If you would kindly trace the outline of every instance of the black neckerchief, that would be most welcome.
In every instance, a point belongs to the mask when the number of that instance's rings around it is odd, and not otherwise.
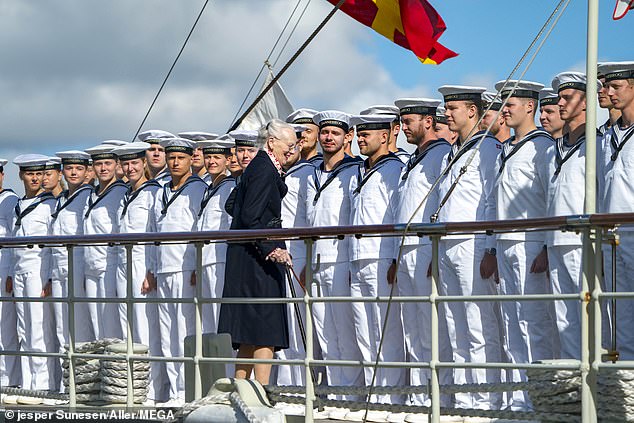
[[[379,158],[372,168],[368,169],[369,159],[364,162],[364,169],[368,170],[365,174],[361,175],[361,171],[359,167],[358,185],[352,194],[359,194],[362,188],[367,182],[373,174],[381,168],[388,163],[392,161],[397,161],[402,164],[402,161],[395,154],[391,152]]]
[[[431,141],[425,149],[421,153],[416,152],[410,156],[410,158],[406,164],[406,169],[401,179],[404,181],[408,178],[409,174],[422,160],[431,150],[437,147],[444,145],[450,145],[447,141],[441,138],[436,140]]]
[[[144,189],[151,187],[162,187],[156,180],[152,179],[145,182],[136,190],[132,192],[132,187],[129,187],[124,197],[123,209],[121,215],[122,219],[125,215],[129,206],[140,194]]]
[[[570,159],[573,155],[585,142],[585,133],[581,134],[575,144],[567,149],[566,150],[567,141],[569,137],[568,132],[561,137],[556,140],[556,155],[555,159],[556,163],[556,169],[554,173],[555,176],[558,176],[564,163]]]
[[[183,191],[187,186],[195,182],[200,182],[206,185],[206,184],[200,177],[196,175],[191,175],[179,189],[174,192],[171,198],[169,198],[168,193],[171,188],[171,183],[167,184],[163,186],[162,201],[162,206],[161,214],[166,215],[169,207],[173,202]]]
[[[117,180],[105,189],[102,193],[98,195],[97,199],[93,201],[92,195],[89,197],[88,208],[83,218],[88,218],[89,215],[93,208],[104,198],[116,187],[129,187],[126,183],[121,180]]]
[[[458,159],[468,151],[474,146],[475,146],[482,137],[490,137],[490,135],[484,131],[480,131],[475,134],[464,144],[462,146],[457,144],[452,145],[452,149],[449,153],[447,162],[449,168],[458,161]]]
[[[515,154],[528,142],[540,136],[544,136],[553,139],[546,131],[540,129],[536,129],[529,132],[525,137],[515,144],[511,144],[516,138],[513,136],[503,143],[502,150],[500,154],[500,158],[501,162],[498,174],[499,176],[501,174],[504,168],[507,161]],[[507,154],[507,146],[509,151]]]
[[[202,199],[201,204],[200,210],[198,214],[199,218],[201,216],[209,201],[217,192],[221,187],[223,185],[229,182],[237,182],[232,176],[227,176],[216,185],[210,184],[207,188]]]
[[[284,174],[284,178],[294,173],[300,169],[306,166],[310,166],[315,167],[314,164],[306,160],[301,160],[296,163]]]
[[[93,188],[90,184],[83,184],[71,195],[69,197],[69,191],[65,190],[58,196],[54,213],[51,215],[53,219],[56,219],[61,211],[71,204],[73,200],[77,197],[79,193],[85,190],[89,190],[92,194]]]
[[[15,208],[15,213],[17,218],[15,224],[16,228],[17,227],[21,226],[21,222],[23,218],[37,208],[37,206],[50,199],[55,199],[55,196],[50,192],[45,192],[36,196],[34,201],[24,210],[22,211],[20,207],[20,201],[17,202]],[[26,199],[24,196],[22,200]]]
[[[316,203],[327,186],[331,184],[339,173],[348,168],[352,166],[359,166],[360,162],[354,158],[345,154],[344,157],[339,163],[338,162],[330,172],[326,180],[322,186],[320,183],[320,179],[316,172],[314,177],[316,192],[313,203]],[[322,173],[326,170],[323,162],[319,167],[319,169]]]
[[[632,125],[624,131],[623,139],[619,142],[616,138],[616,128],[619,127],[622,122],[622,116],[616,123],[613,128],[614,135],[610,141],[612,148],[615,150],[611,157],[611,161],[615,161],[624,146],[634,134],[634,125]]]

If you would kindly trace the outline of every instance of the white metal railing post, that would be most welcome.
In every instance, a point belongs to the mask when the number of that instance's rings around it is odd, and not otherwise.
[[[596,422],[596,407],[595,398],[593,394],[596,389],[596,374],[592,371],[591,366],[593,362],[594,348],[590,348],[595,338],[594,327],[591,323],[597,318],[591,303],[591,289],[596,285],[594,243],[595,240],[593,228],[586,228],[583,232],[583,255],[584,269],[582,277],[582,285],[580,295],[581,319],[581,389],[582,411],[582,422],[587,423]]]
[[[200,365],[200,361],[199,361],[203,354],[202,335],[202,305],[201,301],[202,295],[203,276],[202,255],[203,243],[199,242],[195,243],[196,253],[196,294],[194,299],[195,309],[195,343],[194,368],[194,398],[197,400],[202,398],[202,379]]]
[[[310,365],[314,355],[314,346],[312,312],[312,305],[310,298],[313,282],[313,270],[312,266],[313,262],[313,239],[308,238],[304,240],[306,248],[305,283],[304,300],[306,310],[305,315],[305,334],[306,340],[305,351],[306,355],[304,364],[305,368],[305,381],[306,385],[305,396],[305,422],[313,423],[313,413],[315,393]]]
[[[67,289],[67,298],[65,299],[67,307],[68,313],[69,340],[67,353],[68,359],[68,368],[69,374],[68,378],[69,396],[69,406],[75,409],[77,400],[76,394],[75,377],[74,349],[75,345],[75,294],[74,285],[75,281],[74,272],[75,265],[74,260],[74,247],[70,243],[67,247],[68,270]]]
[[[132,254],[133,244],[126,244],[124,245],[126,257],[126,314],[126,359],[127,369],[126,373],[127,379],[127,392],[126,407],[134,407],[133,369],[133,363],[130,357],[134,354],[133,343],[133,316],[134,312],[132,299],[134,294],[133,281],[133,277]]]
[[[432,269],[432,278],[430,298],[431,306],[431,358],[430,362],[431,378],[431,422],[436,423],[440,423],[440,386],[439,369],[438,365],[439,361],[439,317],[438,308],[442,303],[438,302],[439,266],[438,260],[439,258],[439,238],[438,234],[431,237],[432,243],[432,259],[431,263]]]

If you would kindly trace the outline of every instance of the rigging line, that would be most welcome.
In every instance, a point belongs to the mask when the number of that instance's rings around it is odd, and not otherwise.
[[[303,10],[291,31],[280,51],[272,66],[273,67],[275,67],[281,57],[281,56],[283,52],[286,48],[292,36],[297,28],[303,17],[308,7],[312,1],[313,0],[308,0]]]
[[[556,15],[557,15],[554,21],[539,45],[512,89],[514,91],[517,87],[519,80],[521,80],[528,70],[545,42],[548,38],[560,19],[571,0],[561,0],[531,43],[518,63],[506,79],[504,84],[498,92],[496,98],[500,96],[502,91],[509,82],[514,73],[518,70],[532,48]],[[379,359],[384,341],[384,336],[391,305],[393,300],[394,288],[397,282],[391,284],[389,296],[386,309],[386,315],[383,324],[380,341],[375,362],[373,368],[373,377],[369,387],[369,390],[366,402],[364,421],[366,421],[368,411],[371,397],[376,380],[376,373],[379,363]],[[397,276],[400,259],[403,253],[404,243],[406,234],[410,227],[415,216],[420,210],[426,202],[429,196],[438,185],[449,167],[449,162],[448,165],[431,187],[409,219],[401,237],[398,255],[393,273]],[[485,137],[483,135],[478,142],[468,160],[467,165],[471,162]],[[499,116],[503,107],[497,113],[495,119],[494,118],[485,131],[489,132],[493,124]],[[475,126],[477,128],[486,112],[490,110],[492,103],[482,115]],[[502,106],[506,104],[509,96],[503,102]]]
[[[233,122],[238,117],[241,110],[244,105],[248,99],[261,75],[266,67],[268,62],[272,56],[275,49],[279,43],[290,22],[302,0],[298,0],[296,4],[279,35],[258,73],[239,107],[234,116],[232,120]],[[284,45],[283,50],[286,45]]]
[[[210,0],[206,0],[202,7],[187,36],[180,49],[177,55],[169,69],[162,83],[146,113],[142,121],[131,140],[133,142],[136,138],[145,123],[155,104],[162,91],[168,80],[174,68],[186,46],[202,15],[204,11]]]
[[[249,114],[281,77],[290,67],[312,41],[340,8],[346,0],[340,0],[329,13],[297,51],[294,54],[271,81],[261,92],[247,109],[233,124],[227,132],[228,132],[236,128],[248,114]]]

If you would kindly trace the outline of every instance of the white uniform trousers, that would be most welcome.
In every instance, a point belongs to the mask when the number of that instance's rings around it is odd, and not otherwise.
[[[615,317],[616,329],[616,344],[620,360],[634,360],[634,327],[631,326],[634,321],[634,300],[628,299],[618,299],[616,302],[616,313]],[[617,292],[634,292],[634,232],[626,231],[620,231],[620,242],[616,249],[616,286]],[[612,263],[611,248],[604,246],[604,272],[605,278],[604,289],[610,292],[612,291]],[[605,322],[606,317],[606,313],[604,310],[604,320],[602,323],[604,341],[603,346],[609,346],[611,342],[607,334],[611,324]],[[614,313],[611,309],[609,313]],[[606,303],[610,301],[606,299]]]
[[[499,321],[495,309],[499,305],[495,302],[465,302],[445,302],[448,331],[455,363],[471,363],[500,362],[500,354]],[[440,295],[462,296],[467,295],[492,295],[496,293],[494,278],[484,279],[480,278],[479,265],[484,252],[484,240],[476,239],[447,239],[440,242],[439,248],[440,264]],[[456,393],[455,404],[457,408],[498,409],[501,404],[501,395],[497,393]],[[455,368],[453,374],[455,384],[484,383],[499,383],[502,372],[498,369],[465,369]]]
[[[114,303],[88,303],[88,308],[96,340],[107,338],[116,338],[121,339],[123,336],[119,316],[118,304]],[[113,299],[117,298],[116,277],[116,267],[112,266],[97,275],[92,275],[86,274],[85,280],[86,294],[87,298],[108,298]]]
[[[554,316],[554,306],[552,302],[540,301],[501,301],[501,306],[505,340],[505,350],[509,359],[513,363],[529,363],[536,360],[553,359],[554,351],[558,351],[559,345]],[[499,293],[507,295],[543,294],[552,293],[549,281],[545,272],[536,274],[528,272],[533,261],[543,248],[543,244],[539,242],[509,241],[499,240],[497,244],[497,257],[501,288]],[[512,410],[526,410],[531,408],[530,402],[525,391],[514,391],[512,400],[510,405]],[[513,370],[511,376],[513,382],[526,381],[526,375],[524,370]]]
[[[403,362],[405,358],[405,351],[400,303],[396,301],[390,305],[389,316],[387,313],[388,303],[384,302],[376,303],[371,302],[357,303],[352,303],[356,337],[364,361],[373,362],[377,359],[378,347],[384,337],[378,361],[397,362]],[[377,260],[355,260],[351,262],[351,281],[350,288],[352,297],[367,297],[390,296],[391,286],[387,282],[387,272],[391,263],[391,259],[379,259]],[[406,370],[398,368],[377,368],[375,386],[403,386],[406,381]],[[400,404],[404,403],[405,396],[394,394],[392,395],[373,395],[371,401],[381,403]],[[364,372],[366,386],[370,386],[373,378],[373,368],[365,367]],[[387,322],[384,333],[383,326],[387,316]]]
[[[28,302],[19,302],[20,297],[40,297],[44,285],[43,278],[39,272],[15,274],[13,279],[14,295],[16,299],[17,325],[18,338],[21,345],[21,351],[28,352],[55,352],[50,345],[46,345],[45,332],[49,325],[44,319],[44,303]],[[22,378],[22,389],[43,390],[56,389],[49,384],[55,382],[49,379],[49,371],[54,368],[48,364],[56,360],[43,357],[33,357],[23,356],[21,360]]]
[[[414,363],[427,362],[431,361],[431,303],[422,301],[417,303],[407,302],[401,303],[405,343],[409,361]],[[430,244],[423,246],[404,246],[398,267],[397,282],[399,296],[430,296],[432,279],[427,276],[427,271],[432,258],[432,249]],[[448,332],[444,306],[439,306],[439,357],[442,362],[452,362],[452,352]],[[409,370],[410,384],[415,386],[428,385],[431,375],[430,369],[414,368]],[[414,394],[409,398],[412,405],[430,406],[431,400],[427,394]],[[441,368],[439,373],[441,385],[447,385],[452,383],[452,369]],[[441,404],[444,408],[450,406],[452,396],[442,394]]]
[[[324,360],[344,360],[359,361],[363,358],[356,340],[354,321],[351,302],[317,302],[312,305],[314,327],[322,354]],[[320,263],[319,267],[315,273],[312,288],[312,297],[350,297],[350,263],[346,262],[338,263]],[[326,373],[329,386],[363,386],[364,380],[362,367],[326,366]],[[330,395],[330,399],[354,400],[359,397],[355,395],[346,395],[342,396]]]
[[[17,329],[16,306],[14,302],[10,301],[4,302],[0,302],[0,351],[18,351],[19,346],[18,341]],[[21,383],[21,371],[20,360],[18,356],[0,355],[0,386],[6,387],[9,386],[19,386]],[[0,296],[3,298],[11,298],[11,294],[6,292],[6,278],[3,273],[0,277]]]
[[[133,308],[133,319],[132,324],[133,342],[148,346],[150,355],[157,356],[162,355],[157,303],[136,303]],[[168,381],[165,362],[151,361],[148,391],[147,397],[160,403],[167,400]],[[117,272],[117,297],[123,299],[127,298],[127,288],[126,267],[118,267]],[[157,298],[157,291],[153,290],[147,294],[141,294],[143,280],[138,277],[133,282],[132,292],[134,298],[145,298],[152,299]],[[123,339],[127,339],[127,304],[122,303],[118,305],[119,317]],[[136,275],[143,273],[132,271]]]
[[[195,334],[195,309],[193,303],[159,303],[159,316],[162,356],[167,357],[184,357],[184,340],[186,336]],[[159,298],[173,299],[188,298],[193,298],[195,294],[195,286],[191,285],[191,271],[158,274],[157,278],[158,294]],[[185,399],[185,369],[182,362],[166,362],[166,368],[169,381],[169,399]]]
[[[582,246],[550,246],[548,250],[548,255],[551,283],[555,294],[580,294],[582,281]],[[559,335],[560,350],[557,358],[568,359],[581,359],[581,310],[583,306],[580,300],[555,300],[556,322]]]
[[[203,298],[222,298],[224,283],[225,263],[213,263],[203,267],[202,286],[202,294]],[[217,333],[219,315],[221,303],[204,303],[202,309],[202,323],[203,333]]]
[[[288,304],[287,307],[289,338],[289,348],[276,352],[276,358],[281,359],[298,359],[302,360],[306,357],[304,346],[299,327],[298,318],[305,322],[305,304],[299,303],[300,316],[298,317],[296,313],[294,304]],[[284,386],[292,385],[297,386],[303,386],[305,379],[305,371],[303,366],[297,366],[279,365],[277,368],[277,384]],[[292,294],[288,283],[293,283],[295,293],[298,298],[303,298],[304,293],[303,289],[297,280],[293,277],[291,272],[291,280],[286,279],[286,292],[287,298],[291,298]],[[293,262],[294,269],[303,269],[306,261],[294,259]],[[300,273],[296,270],[298,277]]]
[[[87,303],[74,302],[75,328],[75,342],[86,342],[95,341],[95,337]],[[61,302],[54,304],[57,339],[62,353],[69,340],[69,323],[68,304]],[[61,275],[52,277],[52,298],[67,298],[69,294],[68,291],[68,278],[64,275]],[[86,296],[84,281],[74,277],[74,297],[79,298],[85,298]]]

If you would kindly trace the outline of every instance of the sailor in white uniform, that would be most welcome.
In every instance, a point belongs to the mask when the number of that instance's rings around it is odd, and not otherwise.
[[[56,199],[56,205],[51,217],[51,224],[49,230],[49,235],[62,236],[74,236],[83,234],[83,218],[86,205],[93,188],[84,182],[90,156],[86,153],[81,151],[63,151],[55,154],[62,160],[64,178],[69,188],[62,192]],[[68,285],[70,281],[69,269],[68,248],[62,247],[51,247],[51,281],[52,297],[57,298],[67,298],[69,294]],[[76,302],[74,306],[75,321],[74,326],[75,342],[85,342],[94,339],[91,325],[86,323],[90,321],[87,304]],[[68,303],[53,303],[56,327],[55,332],[60,352],[64,352],[64,346],[69,343],[69,320]],[[83,253],[81,247],[74,247],[72,251],[74,272],[72,280],[74,297],[85,297],[83,267]],[[62,383],[59,388],[64,388]]]
[[[146,151],[146,161],[147,165],[148,179],[154,179],[162,186],[169,182],[170,178],[169,171],[166,166],[165,153],[164,149],[160,144],[160,139],[173,138],[176,136],[169,132],[161,130],[147,130],[138,134],[137,137],[140,141],[150,144],[150,148]]]
[[[495,169],[496,220],[505,220],[547,217],[547,208],[553,140],[547,132],[536,127],[535,122],[539,93],[543,85],[535,82],[509,80],[501,94],[502,99],[507,101],[502,111],[506,126],[513,129],[514,135],[504,142]],[[488,277],[498,269],[500,281],[500,293],[504,295],[543,294],[552,292],[546,272],[545,232],[510,232],[497,235],[497,243],[490,239],[480,267]],[[552,303],[532,301],[520,302],[502,300],[500,304],[504,331],[504,349],[509,360],[513,363],[527,363],[536,360],[553,359],[558,345],[555,328]],[[525,391],[514,391],[508,405],[513,409],[526,409],[529,403]],[[513,369],[509,379],[514,382],[526,381],[525,371]],[[505,80],[495,84],[498,91],[504,86]]]
[[[431,191],[431,187],[441,175],[443,160],[452,148],[446,140],[437,138],[435,130],[437,107],[441,104],[439,100],[420,98],[405,98],[394,101],[400,113],[401,126],[408,142],[417,148],[404,167],[399,180],[397,202],[395,208],[395,222],[400,224],[415,223],[429,223],[431,214],[437,210],[439,199],[437,190]],[[400,237],[396,239],[394,258],[399,259],[396,280],[399,296],[429,296],[431,292],[431,279],[428,275],[432,257],[431,239],[427,237],[407,236],[401,241]],[[402,303],[402,316],[407,352],[411,362],[429,362],[431,358],[431,344],[428,330],[431,326],[431,304],[426,302]],[[452,358],[445,317],[441,310],[440,325],[440,356],[442,361],[451,361]],[[410,377],[409,381],[413,385],[426,385],[431,377],[429,369],[409,369]],[[425,394],[417,394],[411,396],[411,403],[415,405],[430,405],[430,398]],[[450,370],[443,369],[441,384],[450,384],[452,380]],[[390,268],[389,275],[393,278],[396,265],[396,259]],[[444,406],[449,406],[449,396],[443,396]]]
[[[308,162],[316,167],[318,167],[323,161],[323,154],[318,152],[318,142],[319,128],[312,120],[313,116],[319,112],[316,110],[305,108],[301,108],[296,110],[287,117],[286,122],[290,124],[301,125],[305,127],[300,136],[301,145],[300,160]]]
[[[197,224],[197,231],[225,231],[230,229],[231,217],[226,211],[224,206],[230,194],[236,185],[234,178],[229,175],[227,168],[231,154],[231,147],[235,144],[226,137],[222,139],[199,141],[196,145],[202,149],[207,172],[212,181],[207,188],[201,201]],[[207,298],[222,298],[227,245],[223,242],[215,242],[203,247],[202,264],[203,268],[202,283],[202,297]],[[203,308],[202,323],[203,333],[217,333],[220,303],[204,303]]]
[[[340,226],[349,226],[351,222],[350,210],[351,204],[349,189],[351,180],[358,175],[359,162],[344,153],[345,138],[349,128],[349,114],[337,111],[324,111],[314,115],[313,120],[319,127],[319,142],[324,155],[324,161],[317,169],[314,179],[308,181],[306,198],[307,210],[307,227]],[[361,360],[361,355],[356,341],[352,310],[350,303],[318,302],[313,304],[315,330],[324,360]],[[312,263],[315,269],[312,296],[317,297],[344,296],[350,298],[349,238],[339,239],[320,239],[315,242]],[[362,370],[357,367],[327,366],[326,370],[329,386],[359,386],[363,384]],[[357,398],[352,396],[338,397],[346,400]]]
[[[153,209],[153,231],[158,233],[169,232],[190,232],[196,230],[201,203],[207,186],[201,178],[192,174],[191,163],[195,142],[181,138],[161,140],[161,145],[165,148],[168,166],[171,176],[171,182],[165,185],[157,197]],[[194,246],[190,244],[162,244],[157,247],[155,272],[159,298],[193,298],[195,294],[196,274],[196,254]],[[184,337],[194,334],[194,304],[159,303],[159,316],[162,352],[164,357],[184,357]],[[184,366],[182,362],[166,362],[169,384],[169,398],[168,405],[177,406],[184,404],[185,393]]]
[[[605,75],[606,93],[615,108],[621,112],[621,116],[606,134],[604,140],[603,178],[605,183],[601,211],[608,213],[631,213],[634,209],[634,185],[632,177],[634,173],[634,105],[634,62],[612,62],[603,64]],[[634,232],[632,226],[622,226],[617,230],[621,241],[616,250],[616,287],[618,292],[634,292]],[[616,341],[620,360],[634,360],[634,330],[631,324],[634,319],[634,301],[628,300],[617,300],[615,320],[616,324]],[[612,263],[611,250],[606,250],[604,256],[605,285],[612,286]],[[610,341],[604,340],[604,344]]]
[[[83,234],[109,234],[117,232],[117,213],[129,187],[122,181],[115,178],[115,170],[117,163],[117,156],[111,152],[116,147],[109,142],[85,150],[91,157],[99,185],[94,192],[90,195],[84,212],[83,229]],[[101,245],[99,246],[88,246],[84,248],[85,278],[86,296],[90,298],[117,298],[116,291],[117,248]],[[123,336],[119,320],[118,305],[114,303],[89,303],[88,307],[95,337],[96,339],[111,338],[119,338]]]
[[[145,173],[147,167],[146,156],[151,144],[143,142],[134,142],[114,149],[112,153],[116,155],[129,184],[127,191],[116,215],[118,233],[141,233],[150,232],[152,227],[151,213],[158,193],[161,189],[159,182],[154,179],[148,180]],[[156,298],[156,280],[154,272],[155,245],[134,245],[131,250],[132,260],[130,267],[132,273],[128,276],[127,249],[123,247],[117,248],[118,254],[116,277],[116,292],[119,299],[126,300],[130,288],[130,296],[137,299]],[[138,303],[133,306],[131,328],[133,341],[148,346],[150,355],[161,356],[161,349],[158,316],[158,307],[156,303]],[[151,365],[147,398],[149,404],[167,401],[167,377],[165,363],[153,361]],[[124,340],[128,335],[128,322],[127,305],[123,302],[118,305],[118,320]],[[130,275],[130,284],[127,282]]]
[[[19,298],[45,296],[44,288],[48,281],[50,270],[50,248],[34,246],[31,248],[14,248],[10,272],[13,294],[16,299],[17,331],[21,350],[25,352],[55,352],[50,344],[46,344],[45,331],[49,330],[49,323],[44,318],[44,303],[28,302],[20,302]],[[55,205],[55,197],[49,192],[44,192],[41,187],[43,172],[48,157],[37,154],[26,154],[14,158],[13,163],[20,167],[20,178],[24,184],[25,196],[17,202],[13,219],[12,237],[47,236],[52,215]],[[56,359],[50,358],[27,356],[21,358],[22,388],[34,390],[56,390],[53,373]],[[42,403],[36,399],[33,403]]]
[[[442,222],[478,221],[493,220],[495,216],[495,205],[493,191],[495,176],[495,162],[502,146],[492,135],[478,131],[477,123],[482,111],[481,95],[486,89],[477,87],[443,86],[438,89],[444,98],[449,129],[459,133],[459,138],[446,159],[449,168],[439,187],[440,207],[437,218]],[[495,310],[496,304],[492,302],[450,302],[445,304],[454,363],[500,362],[499,322]],[[485,252],[485,235],[450,235],[441,240],[439,248],[440,290],[441,295],[461,295],[496,294],[495,281],[489,277],[483,277],[479,270],[480,261]],[[460,393],[455,395],[455,405],[459,408],[494,409],[499,407],[500,394],[476,393]],[[468,369],[456,368],[454,372],[454,384],[475,383],[497,383],[502,373],[498,370]],[[481,141],[479,148],[475,146]]]
[[[504,142],[511,137],[510,129],[506,124],[503,115],[500,111],[502,106],[502,102],[500,96],[498,96],[496,92],[490,92],[486,91],[482,95],[483,108],[484,114],[480,123],[479,129],[484,131],[488,130],[500,143]]]
[[[258,151],[257,143],[258,131],[252,130],[235,130],[228,133],[235,141],[235,153],[237,161],[244,171],[250,162],[256,155]]]
[[[367,157],[359,171],[358,177],[350,180],[351,212],[351,225],[388,224],[396,223],[394,209],[397,199],[397,192],[403,166],[402,160],[388,150],[391,124],[396,118],[392,115],[365,115],[351,117],[351,124],[356,127],[357,139],[360,152]],[[405,360],[403,329],[400,317],[400,303],[393,302],[387,315],[387,303],[352,303],[356,336],[364,361],[373,362],[378,358],[382,361],[398,362]],[[365,297],[390,296],[391,286],[388,282],[387,273],[394,256],[396,239],[391,237],[353,237],[350,241],[351,281],[350,286],[352,297]],[[406,378],[405,368],[378,368],[376,378],[376,386],[395,386],[404,385]],[[403,395],[373,395],[372,400],[376,402],[396,404],[404,403]],[[373,368],[364,368],[366,386],[371,385],[373,378]],[[381,352],[379,354],[379,345],[384,338]],[[388,324],[383,328],[386,319]]]
[[[602,137],[603,137],[618,120],[621,116],[621,111],[615,108],[607,94],[607,86],[604,85],[605,81],[605,73],[610,70],[610,63],[598,63],[597,72],[597,78],[601,83],[601,88],[598,92],[598,101],[600,108],[608,110],[609,117],[598,129]]]
[[[549,216],[583,215],[585,206],[585,191],[584,187],[585,173],[586,75],[578,72],[564,72],[557,75],[552,82],[552,87],[559,95],[558,104],[561,118],[564,122],[563,136],[557,139],[552,148],[550,189],[551,197],[548,209]],[[574,232],[551,231],[547,233],[547,247],[550,276],[554,294],[580,294],[582,279],[582,235]],[[560,358],[581,359],[581,311],[585,304],[577,300],[562,301],[558,299],[555,303],[556,311],[556,319],[560,340]],[[601,82],[594,81],[598,89]],[[601,139],[598,132],[597,140]]]
[[[560,138],[563,134],[563,130],[564,124],[559,113],[559,105],[558,107],[559,96],[557,92],[550,88],[545,88],[540,91],[539,97],[540,113],[539,121],[543,129],[550,134],[553,139]]]
[[[11,301],[0,302],[0,351],[18,351],[18,345],[16,311],[15,303]],[[4,169],[9,160],[0,159],[0,237],[4,238],[12,236],[14,211],[19,198],[12,190],[3,187]],[[7,387],[15,387],[21,384],[20,361],[17,356],[1,355],[0,360],[0,386]],[[0,296],[4,298],[11,297],[11,290],[7,290],[7,277],[9,276],[12,254],[11,249],[0,249]]]
[[[204,156],[201,147],[195,147],[192,158],[192,173],[199,176],[203,181],[209,185],[211,182],[211,178],[206,169],[204,161]],[[218,138],[218,134],[212,133],[193,131],[183,132],[178,133],[178,137],[190,140],[195,142],[209,140],[213,140]]]
[[[397,146],[397,139],[401,129],[401,122],[399,118],[399,111],[398,107],[391,105],[375,105],[361,111],[359,115],[390,115],[398,117],[391,123],[390,128],[389,151],[393,153],[399,157],[403,163],[407,163],[409,161],[411,154],[404,149]]]
[[[446,108],[441,105],[437,107],[435,132],[438,139],[444,139],[449,142],[450,145],[453,145],[457,140],[459,136],[458,133],[449,129],[448,124],[447,118],[445,115]]]

